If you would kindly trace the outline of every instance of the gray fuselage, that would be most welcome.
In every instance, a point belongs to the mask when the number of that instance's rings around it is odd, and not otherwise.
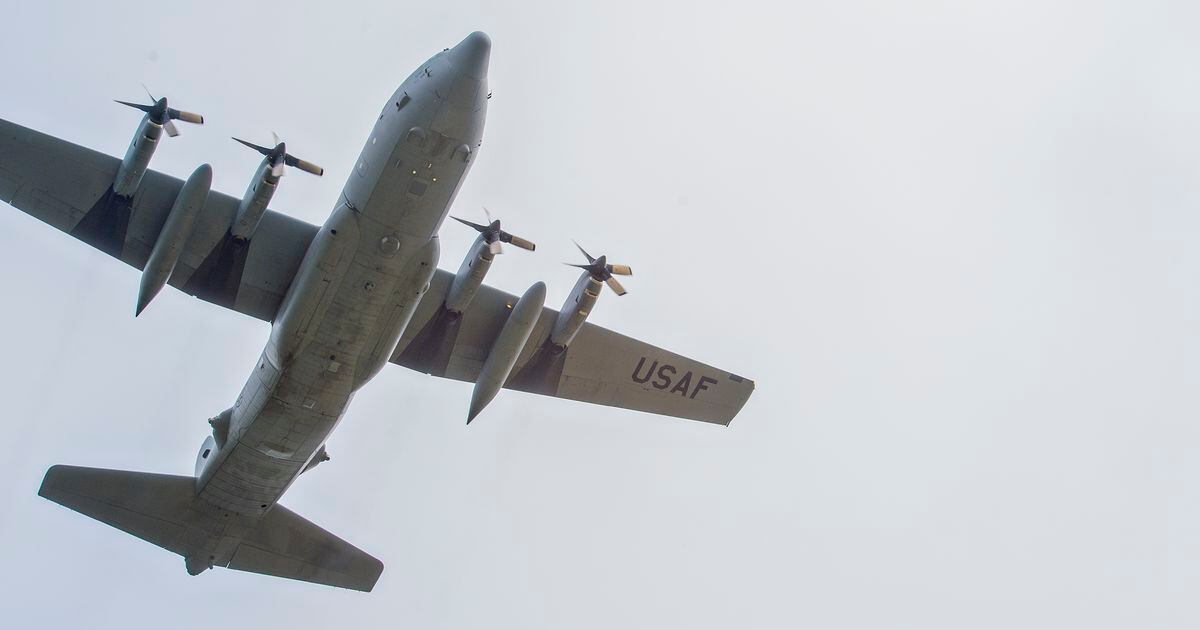
[[[332,213],[314,239],[273,322],[270,339],[228,417],[228,435],[197,473],[198,496],[220,508],[248,516],[260,516],[270,509],[319,451],[342,417],[354,393],[387,363],[438,263],[438,231],[478,151],[486,116],[489,43],[486,34],[476,33],[419,67],[400,87],[384,107]]]

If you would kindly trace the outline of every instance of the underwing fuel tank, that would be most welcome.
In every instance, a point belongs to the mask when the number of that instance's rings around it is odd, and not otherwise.
[[[536,323],[543,308],[546,296],[546,287],[544,283],[537,282],[529,288],[517,302],[492,347],[474,386],[467,421],[467,425],[492,401],[507,380]]]
[[[207,200],[212,180],[212,168],[207,164],[203,164],[192,173],[183,185],[157,238],[142,273],[135,316],[139,315],[153,298],[159,293],[168,280],[191,233],[197,215]]]

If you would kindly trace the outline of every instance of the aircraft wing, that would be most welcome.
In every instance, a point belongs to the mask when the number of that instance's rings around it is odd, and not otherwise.
[[[120,164],[120,159],[0,119],[0,200],[133,266],[142,270],[183,182],[176,178],[148,169],[130,208],[112,207],[109,191]],[[317,227],[268,209],[248,246],[223,258],[214,254],[227,245],[225,229],[231,222],[241,200],[212,190],[196,222],[196,228],[177,264],[168,284],[202,299],[268,321],[273,318]]]
[[[565,351],[558,352],[546,343],[558,313],[545,307],[505,387],[549,396],[728,425],[754,390],[753,381],[588,323]],[[121,162],[116,158],[0,119],[0,200],[141,270],[184,182],[168,175],[148,169],[132,204],[123,215],[108,206],[110,187]],[[228,245],[225,228],[231,223],[240,199],[212,190],[168,284],[199,298],[271,322],[318,227],[268,209],[247,248],[231,259],[215,255]],[[448,318],[442,306],[454,274],[438,269],[391,361],[433,375],[474,383],[516,297],[484,285],[461,318]],[[137,296],[130,295],[131,310]]]
[[[544,308],[504,387],[544,395],[726,425],[738,413],[754,390],[754,381],[586,322],[566,351],[560,351],[548,342],[557,316],[555,309]],[[442,305],[455,275],[439,268],[391,360],[395,363],[437,376],[468,382],[475,381],[518,296],[482,285],[461,317],[451,317]]]

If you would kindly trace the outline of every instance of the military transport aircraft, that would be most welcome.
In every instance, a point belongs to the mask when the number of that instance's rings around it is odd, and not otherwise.
[[[276,503],[298,476],[329,458],[324,446],[356,391],[390,362],[429,374],[474,383],[468,422],[503,388],[727,425],[752,394],[754,382],[585,322],[605,285],[623,295],[615,275],[631,275],[630,268],[589,255],[575,288],[559,312],[544,306],[546,286],[538,281],[518,297],[481,284],[503,243],[533,250],[533,243],[504,231],[497,220],[485,225],[462,221],[481,232],[455,275],[438,269],[440,227],[479,150],[488,100],[489,37],[478,31],[419,66],[388,99],[328,220],[319,228],[266,208],[287,166],[319,175],[322,169],[290,154],[282,142],[271,148],[240,141],[265,156],[242,199],[210,190],[212,168],[202,164],[184,182],[146,167],[163,133],[177,135],[174,121],[202,124],[202,116],[168,107],[166,99],[126,104],[146,112],[123,160],[0,119],[0,200],[143,271],[135,312],[140,314],[164,285],[271,323],[270,338],[233,406],[210,419],[211,433],[198,450],[193,477],[56,465],[47,471],[39,495],[182,556],[191,575],[216,566],[366,591],[372,589],[383,569],[380,561]]]

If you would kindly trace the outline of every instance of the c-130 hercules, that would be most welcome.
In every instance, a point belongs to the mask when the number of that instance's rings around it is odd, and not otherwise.
[[[0,119],[0,199],[143,271],[136,312],[140,313],[164,285],[272,323],[269,340],[234,406],[209,420],[213,432],[200,447],[192,477],[55,465],[46,472],[39,495],[180,555],[191,575],[218,566],[369,592],[382,572],[383,563],[276,503],[298,476],[329,458],[324,446],[355,392],[390,362],[430,374],[475,383],[468,422],[503,388],[728,425],[754,390],[754,382],[585,322],[605,283],[620,295],[625,291],[612,275],[629,275],[630,268],[591,257],[561,312],[545,307],[546,285],[537,281],[520,298],[481,284],[501,242],[533,250],[533,244],[502,230],[498,222],[472,226],[481,232],[456,274],[438,269],[440,226],[480,147],[488,97],[489,37],[478,31],[421,65],[389,98],[329,219],[319,228],[266,209],[286,165],[320,175],[320,168],[288,154],[282,142],[271,148],[247,144],[265,156],[242,200],[210,190],[211,168],[203,164],[184,182],[146,167],[162,133],[176,134],[172,120],[203,123],[201,116],[171,109],[163,98],[151,105],[130,104],[147,112],[123,161]]]

